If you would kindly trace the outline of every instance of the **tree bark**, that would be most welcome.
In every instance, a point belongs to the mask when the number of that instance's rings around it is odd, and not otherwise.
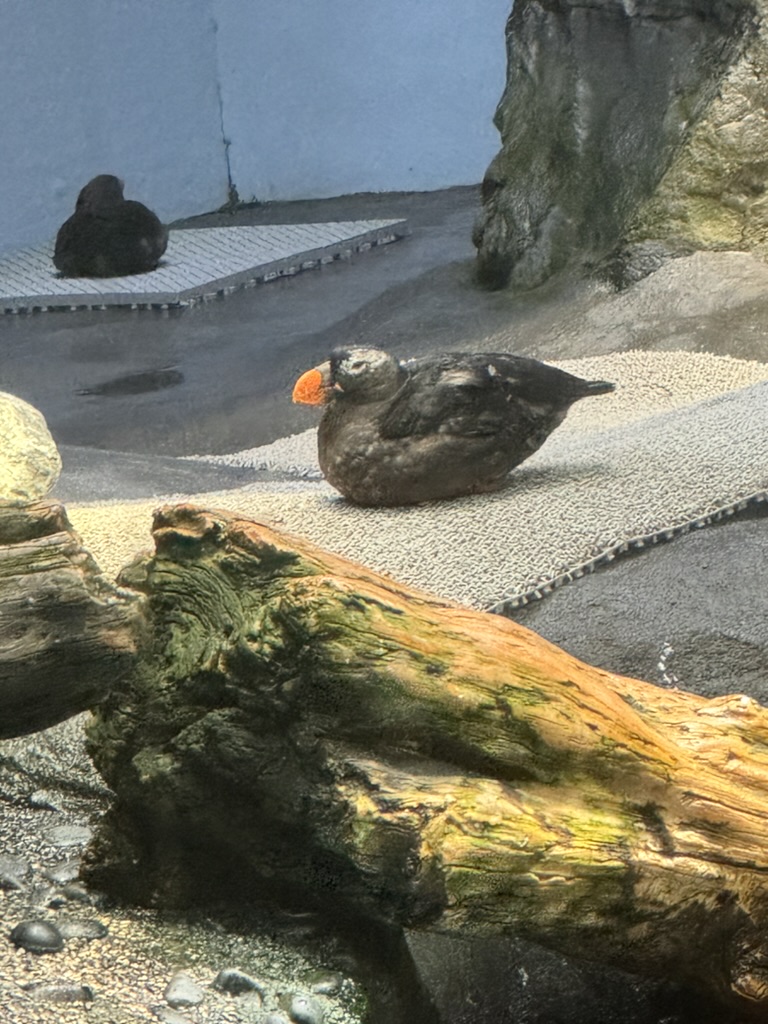
[[[144,593],[142,669],[102,703],[90,733],[94,759],[118,797],[90,851],[90,879],[134,898],[183,901],[207,887],[226,863],[228,883],[236,871],[239,891],[294,892],[403,926],[524,936],[569,954],[593,958],[648,975],[693,981],[742,1011],[768,1017],[768,711],[744,695],[707,700],[591,668],[508,619],[472,611],[408,588],[258,522],[184,505],[161,509],[154,518],[155,556],[135,562],[121,581]]]
[[[42,729],[93,706],[112,684],[117,684],[135,669],[135,595],[120,591],[104,578],[72,528],[61,505],[47,500],[23,506],[0,505],[0,740]]]

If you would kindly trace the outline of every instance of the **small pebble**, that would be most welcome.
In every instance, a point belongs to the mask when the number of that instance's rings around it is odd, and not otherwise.
[[[80,882],[73,882],[62,887],[61,892],[68,900],[78,902],[94,905],[103,904],[105,900],[102,894],[89,892]]]
[[[28,863],[22,859],[7,855],[0,855],[0,889],[11,890],[20,890],[24,888],[23,877],[29,873],[30,867]]]
[[[62,936],[66,940],[74,938],[81,938],[89,940],[103,939],[108,933],[108,927],[96,919],[66,919],[57,921],[57,926]]]
[[[63,947],[63,938],[57,927],[49,921],[38,919],[31,919],[18,923],[10,933],[10,940],[16,946],[37,954],[59,952]]]
[[[173,975],[164,992],[164,997],[167,1003],[176,1010],[181,1007],[196,1006],[204,1000],[204,992],[201,988],[187,972],[180,971]]]
[[[28,796],[28,802],[32,807],[57,811],[62,809],[60,801],[52,791],[41,789],[35,791]]]
[[[344,980],[341,974],[332,972],[327,974],[321,974],[317,976],[311,986],[311,993],[326,996],[336,996],[341,990]]]
[[[43,876],[57,885],[64,885],[75,880],[78,876],[81,862],[79,858],[70,858],[43,871]]]
[[[52,845],[59,848],[84,845],[88,843],[92,837],[92,831],[88,826],[74,825],[59,825],[48,829],[44,834],[45,839]]]
[[[322,1024],[324,1014],[323,1009],[316,1001],[307,996],[297,994],[292,996],[288,1008],[288,1013],[291,1021],[295,1022],[295,1024]]]
[[[263,994],[264,990],[263,986],[249,975],[235,968],[224,968],[217,974],[212,983],[213,987],[219,991],[226,992],[234,996],[253,991]]]
[[[183,1014],[179,1013],[175,1010],[160,1006],[154,1006],[150,1008],[162,1024],[193,1024],[192,1020]]]
[[[34,982],[21,986],[24,990],[31,994],[33,998],[43,1001],[61,1003],[89,1002],[94,1000],[94,991],[87,985],[65,982],[48,983],[42,982]]]

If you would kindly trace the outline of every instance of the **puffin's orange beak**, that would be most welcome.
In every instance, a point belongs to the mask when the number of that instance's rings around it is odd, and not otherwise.
[[[330,365],[326,363],[303,373],[297,381],[293,389],[292,398],[295,403],[315,405],[325,404],[329,399],[333,389],[330,383]]]

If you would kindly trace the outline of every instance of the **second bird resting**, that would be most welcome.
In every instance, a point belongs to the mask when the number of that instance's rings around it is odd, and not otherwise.
[[[345,497],[363,506],[396,506],[499,490],[510,471],[535,452],[565,417],[570,406],[580,398],[612,391],[615,385],[605,381],[587,381],[534,359],[502,353],[471,353],[453,352],[403,361],[377,348],[335,349],[328,361],[304,373],[294,386],[293,401],[326,407],[318,429],[318,458],[323,474]]]
[[[153,211],[138,201],[123,199],[123,182],[114,175],[102,174],[89,181],[80,191],[74,213],[61,225],[56,238],[53,262],[64,277],[112,277],[144,273],[154,270],[167,247],[168,231]]]

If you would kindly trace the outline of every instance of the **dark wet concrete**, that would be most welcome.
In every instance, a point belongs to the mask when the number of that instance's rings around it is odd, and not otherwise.
[[[697,530],[638,554],[627,556],[511,614],[513,618],[582,660],[614,672],[638,677],[662,686],[675,686],[708,697],[743,691],[768,706],[768,599],[764,581],[768,575],[768,509],[765,502],[723,523]]]

